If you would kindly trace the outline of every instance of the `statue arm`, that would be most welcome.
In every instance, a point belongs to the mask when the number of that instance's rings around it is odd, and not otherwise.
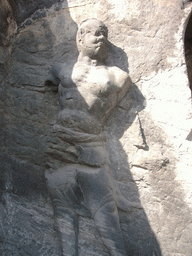
[[[129,76],[125,71],[122,75],[120,80],[119,83],[121,85],[121,89],[118,95],[117,100],[117,105],[120,102],[131,88],[132,84],[132,82]]]
[[[113,72],[115,75],[115,82],[116,84],[119,88],[120,89],[117,95],[117,98],[116,105],[120,102],[131,88],[132,84],[132,82],[127,72],[124,71],[116,67],[113,67]]]
[[[60,81],[59,75],[61,68],[61,64],[57,64],[53,66],[50,70],[45,82],[45,86],[49,87],[51,90],[56,91],[58,90],[58,85],[59,87]]]

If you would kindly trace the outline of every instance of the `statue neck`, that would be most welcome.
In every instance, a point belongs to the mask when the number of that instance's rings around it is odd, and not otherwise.
[[[97,66],[105,64],[95,59],[91,59],[89,56],[82,56],[84,55],[80,52],[78,59],[78,62],[80,62],[89,66]]]

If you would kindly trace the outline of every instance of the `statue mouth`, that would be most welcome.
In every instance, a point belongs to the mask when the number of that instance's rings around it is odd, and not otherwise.
[[[97,47],[103,46],[105,44],[102,42],[98,42],[97,45]]]

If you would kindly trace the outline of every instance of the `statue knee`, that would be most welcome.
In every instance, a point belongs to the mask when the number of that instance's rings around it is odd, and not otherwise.
[[[117,208],[116,204],[114,200],[106,202],[98,208],[95,214],[95,215],[99,215],[106,214],[106,216],[113,214],[116,214],[117,212]]]
[[[117,209],[115,201],[113,201],[106,203],[106,205],[104,207],[106,212],[111,213],[115,212]]]

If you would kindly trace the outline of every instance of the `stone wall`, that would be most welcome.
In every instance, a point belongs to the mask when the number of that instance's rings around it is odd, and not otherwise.
[[[129,72],[133,85],[132,89],[120,103],[108,121],[106,127],[108,138],[107,144],[111,163],[111,175],[119,208],[120,222],[127,248],[128,255],[191,255],[192,233],[192,176],[191,172],[192,134],[191,92],[189,87],[184,48],[185,31],[191,12],[191,1],[169,0],[132,1],[128,0],[82,0],[48,1],[31,1],[27,4],[21,1],[5,1],[1,2],[2,22],[0,54],[0,80],[1,130],[0,215],[1,230],[0,230],[1,254],[5,256],[12,255],[59,255],[59,245],[53,222],[53,209],[46,189],[44,173],[48,160],[44,156],[51,138],[51,127],[56,121],[59,108],[58,95],[45,87],[44,82],[51,66],[58,62],[67,62],[73,67],[78,55],[75,39],[78,24],[84,19],[95,17],[103,21],[109,29],[110,52],[109,65],[115,65]],[[79,227],[79,255],[108,255],[94,227],[93,220],[87,217],[80,217]],[[122,209],[126,202],[126,209]],[[66,227],[70,224],[66,221]]]

